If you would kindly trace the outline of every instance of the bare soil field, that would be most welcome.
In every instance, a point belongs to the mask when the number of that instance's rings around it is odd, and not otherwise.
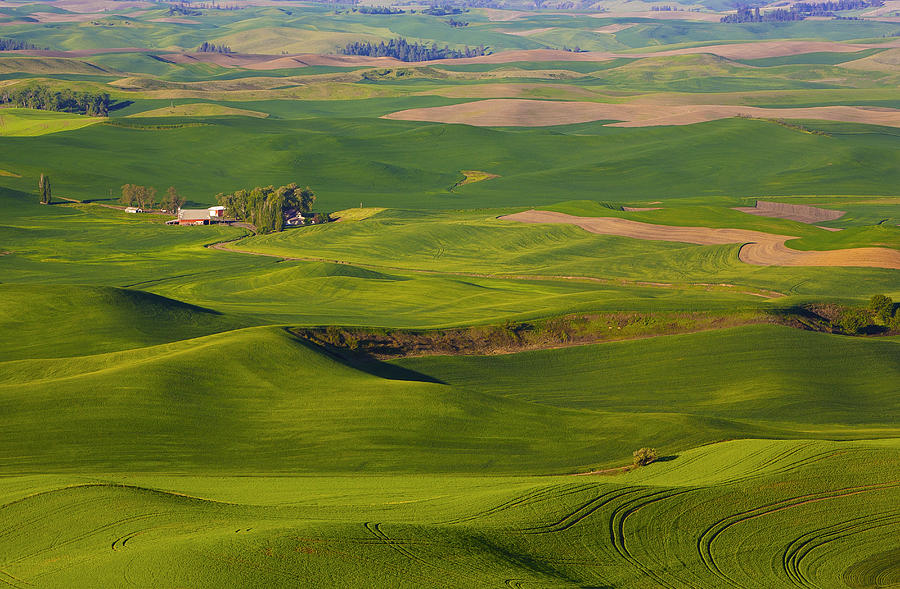
[[[573,224],[593,233],[659,241],[668,241],[706,245],[742,243],[739,259],[748,264],[764,266],[854,266],[900,269],[900,251],[888,248],[864,248],[824,251],[801,251],[788,248],[784,243],[794,237],[741,229],[669,226],[638,222],[619,218],[591,217],[579,217],[551,211],[531,210],[499,217],[499,219],[529,223],[556,223]]]
[[[404,110],[387,114],[382,118],[464,124],[479,126],[546,126],[581,123],[602,120],[620,121],[608,126],[631,127],[670,125],[686,125],[742,115],[759,118],[814,119],[900,127],[900,109],[836,106],[782,109],[772,109],[734,105],[673,105],[617,104],[585,102],[505,99],[490,99],[480,101],[447,106]]]
[[[553,30],[553,27],[545,27],[519,31],[512,31],[500,29],[496,29],[497,32],[499,32],[510,35],[527,37],[528,36],[534,35]]]
[[[756,207],[734,207],[735,210],[760,216],[788,219],[808,224],[814,224],[837,219],[844,215],[845,211],[808,206],[757,200]]]
[[[900,66],[900,49],[895,48],[884,51],[871,56],[841,64],[841,68],[847,68],[866,71],[886,71],[897,70]]]
[[[543,96],[549,91],[564,92],[567,98],[574,98],[583,97],[589,99],[594,99],[605,96],[590,89],[572,85],[558,84],[501,83],[487,83],[481,84],[453,86],[420,92],[424,95],[436,95],[451,98],[472,98],[491,99],[529,97],[535,97],[534,92],[540,92]]]

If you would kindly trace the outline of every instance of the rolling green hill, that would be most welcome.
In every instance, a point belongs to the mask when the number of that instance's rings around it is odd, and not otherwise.
[[[0,146],[0,586],[19,589],[121,587],[272,587],[590,589],[883,589],[900,586],[900,332],[897,306],[868,311],[873,294],[900,300],[900,271],[886,268],[755,266],[740,261],[741,243],[706,246],[590,233],[573,225],[521,223],[497,218],[531,208],[681,227],[736,228],[786,236],[797,251],[900,246],[900,131],[890,126],[802,119],[812,110],[690,124],[698,111],[738,114],[746,107],[836,106],[828,117],[897,125],[895,114],[864,109],[898,109],[897,22],[868,18],[869,7],[796,22],[720,23],[722,12],[651,9],[648,2],[507,2],[504,9],[467,6],[449,15],[415,6],[390,15],[334,3],[162,4],[60,1],[0,5]],[[312,210],[341,220],[259,235],[250,225],[172,226],[163,212],[127,214],[117,202],[124,183],[177,189],[190,209],[214,205],[219,193],[294,182],[318,194]],[[508,123],[560,123],[528,112],[548,100],[614,104],[660,126],[612,127],[609,120],[543,127],[489,127],[382,119],[403,110],[450,106],[476,111],[493,98],[530,100]],[[346,43],[400,38],[439,48],[485,47],[485,58],[407,63],[334,54]],[[52,92],[110,93],[108,119],[9,107],[9,94],[38,84]],[[846,211],[821,226],[746,214],[758,198]],[[52,179],[53,204],[40,205],[36,191],[42,174]],[[658,460],[638,468],[632,458],[638,449],[655,448]],[[723,0],[701,0],[708,9],[732,10]],[[203,42],[223,45],[216,54],[195,52]],[[860,260],[832,252],[818,260]]]

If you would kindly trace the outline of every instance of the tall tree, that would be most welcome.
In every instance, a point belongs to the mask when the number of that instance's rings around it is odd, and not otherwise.
[[[39,184],[40,204],[50,204],[52,200],[52,195],[50,181],[49,177],[42,173],[40,177]]]
[[[157,200],[157,190],[153,187],[140,186],[137,197],[138,199],[138,206],[145,210],[155,208]]]
[[[137,201],[137,191],[139,187],[135,185],[131,184],[126,184],[121,187],[122,193],[120,200],[121,203],[126,206],[135,206]]]
[[[170,186],[167,191],[161,203],[161,207],[168,212],[175,214],[186,202],[184,198],[179,194],[174,186]]]

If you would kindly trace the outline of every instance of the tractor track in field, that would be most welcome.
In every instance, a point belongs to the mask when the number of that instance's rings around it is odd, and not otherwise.
[[[692,492],[696,489],[682,489],[676,490],[666,489],[629,499],[614,509],[609,520],[610,539],[617,553],[657,586],[669,589],[677,589],[677,585],[671,584],[663,577],[654,572],[651,568],[642,563],[627,547],[625,527],[627,519],[636,512],[650,505]]]
[[[536,502],[581,492],[593,486],[593,483],[583,483],[563,489],[555,486],[546,487],[530,491],[486,510],[444,522],[445,525],[457,524],[487,517],[506,510]]]
[[[562,518],[553,523],[526,529],[525,533],[538,534],[552,533],[564,531],[572,527],[591,515],[603,507],[620,498],[639,492],[641,489],[625,487],[627,488],[617,488],[603,493],[583,503],[574,510],[569,513]]]
[[[242,236],[237,238],[205,245],[210,249],[226,252],[272,258],[282,261],[313,262],[337,264],[375,270],[386,270],[426,275],[523,281],[583,282],[619,286],[630,286],[681,290],[695,288],[714,289],[735,294],[742,294],[769,299],[780,298],[788,295],[777,291],[738,286],[733,284],[719,283],[672,283],[572,275],[495,274],[455,271],[445,271],[366,263],[320,257],[294,257],[234,248],[227,245],[244,239],[248,236]],[[748,290],[734,290],[741,287]]]
[[[719,566],[715,559],[713,548],[713,542],[726,531],[741,523],[796,507],[826,500],[843,498],[868,492],[900,487],[900,480],[886,483],[880,483],[807,494],[782,500],[722,518],[707,528],[697,540],[696,545],[702,561],[707,570],[723,581],[737,587],[743,586],[727,575]]]
[[[900,512],[870,516],[863,516],[809,532],[793,540],[784,551],[782,565],[786,573],[794,585],[806,589],[815,589],[820,587],[806,576],[802,561],[814,551],[836,540],[845,540],[847,536],[900,522]]]
[[[27,581],[18,578],[4,570],[0,568],[0,581],[3,585],[13,587],[17,589],[23,589],[23,586],[34,586],[33,584]]]

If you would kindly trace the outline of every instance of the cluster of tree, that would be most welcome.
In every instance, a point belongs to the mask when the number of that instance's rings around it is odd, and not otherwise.
[[[461,28],[461,27],[465,27],[469,25],[469,22],[465,21],[459,21],[452,18],[446,23],[448,24],[452,27]]]
[[[228,54],[233,53],[231,48],[224,44],[216,44],[205,41],[198,47],[198,52],[205,53],[213,53]]]
[[[18,90],[14,90],[4,94],[0,99],[4,103],[11,104],[18,107],[83,114],[90,116],[108,116],[111,100],[109,94],[103,93],[77,92],[70,89],[66,89],[60,92],[41,85],[33,85]]]
[[[761,13],[759,6],[755,8],[739,7],[735,14],[728,15],[720,19],[722,23],[749,23],[798,21],[804,19],[803,15],[792,10],[780,9],[773,10]]]
[[[583,49],[579,47],[581,46],[576,46],[573,48],[569,48],[568,46],[564,45],[562,49],[563,51],[579,53],[584,52],[588,51]]]
[[[891,298],[885,295],[873,295],[867,308],[845,308],[834,323],[836,330],[846,334],[853,334],[882,333],[886,331],[900,332],[900,313]]]
[[[421,10],[421,13],[433,16],[441,16],[458,15],[469,10],[466,9],[455,7],[448,4],[442,5],[433,5],[428,8]]]
[[[402,9],[385,6],[363,6],[353,10],[362,14],[387,15],[403,14],[406,12]]]
[[[228,194],[219,193],[216,198],[219,204],[225,207],[227,216],[253,224],[259,233],[279,232],[283,230],[286,219],[301,213],[309,212],[317,197],[309,187],[300,188],[295,182],[278,188],[272,186],[244,189]]]
[[[392,57],[405,62],[412,62],[473,57],[486,55],[490,52],[482,45],[476,48],[471,48],[467,46],[462,50],[452,49],[447,46],[440,47],[436,44],[428,45],[415,42],[410,43],[403,38],[395,38],[386,43],[382,42],[375,44],[368,42],[359,42],[349,43],[341,50],[343,54],[377,57]]]
[[[126,184],[121,187],[122,191],[120,202],[126,206],[138,207],[145,210],[153,209],[157,207],[174,215],[184,205],[186,201],[177,191],[175,187],[170,186],[158,204],[157,201],[157,190],[153,187],[130,184]]]
[[[38,47],[28,42],[16,40],[17,39],[0,38],[0,51],[28,50],[33,49],[38,49]]]
[[[49,177],[42,173],[40,177],[38,190],[41,204],[51,204],[52,199],[52,195]]]
[[[835,17],[835,11],[855,10],[879,6],[883,5],[883,0],[830,0],[825,2],[815,3],[802,2],[794,4],[789,8],[761,12],[759,7],[751,8],[744,6],[738,7],[736,13],[722,17],[721,22],[728,23],[790,22],[803,20],[810,16],[824,16]]]
[[[202,16],[202,11],[194,9],[184,4],[174,5],[169,7],[168,14],[170,16]]]

